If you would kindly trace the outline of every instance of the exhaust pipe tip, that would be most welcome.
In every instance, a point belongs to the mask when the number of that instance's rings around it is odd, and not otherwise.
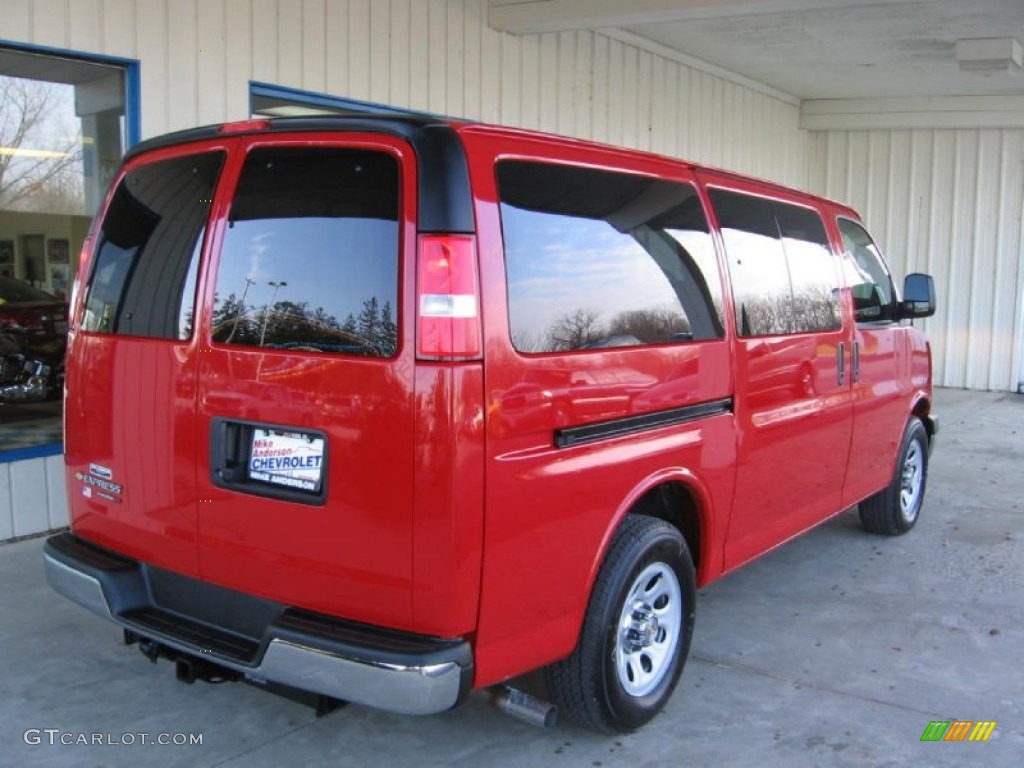
[[[506,686],[500,686],[492,690],[490,701],[492,705],[501,711],[525,723],[546,729],[552,729],[557,723],[557,706],[533,696],[523,691]]]

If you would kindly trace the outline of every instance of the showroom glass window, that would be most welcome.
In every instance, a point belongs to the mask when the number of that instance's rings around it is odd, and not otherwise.
[[[81,249],[93,216],[105,194],[126,147],[128,120],[126,66],[0,46],[0,291],[0,461],[6,452],[60,445],[62,438],[60,390],[66,329],[66,305]],[[24,369],[12,364],[19,359],[48,368],[45,397],[25,396]],[[42,295],[30,308],[17,300],[27,286]]]

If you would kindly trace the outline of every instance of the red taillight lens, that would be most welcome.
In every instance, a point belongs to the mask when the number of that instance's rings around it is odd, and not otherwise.
[[[478,284],[474,240],[472,236],[450,235],[423,235],[419,242],[418,275],[418,309],[417,352],[419,357],[431,359],[465,359],[479,357],[481,353],[481,339]]]

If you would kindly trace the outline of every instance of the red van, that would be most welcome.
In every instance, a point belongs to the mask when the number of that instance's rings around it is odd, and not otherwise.
[[[929,342],[908,321],[934,313],[932,278],[911,274],[900,298],[881,255],[853,209],[780,186],[655,155],[518,130],[424,118],[358,117],[257,120],[185,131],[145,142],[129,152],[86,242],[72,303],[65,414],[71,530],[48,539],[44,560],[56,590],[121,626],[149,657],[171,657],[186,681],[211,670],[412,715],[443,712],[478,690],[544,667],[551,700],[574,721],[605,732],[636,729],[660,711],[680,678],[693,630],[695,590],[855,504],[872,533],[903,534],[918,520],[937,422],[932,413]]]

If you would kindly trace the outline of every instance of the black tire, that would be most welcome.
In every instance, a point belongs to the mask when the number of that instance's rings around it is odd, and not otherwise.
[[[677,529],[663,520],[641,516],[628,516],[616,531],[592,592],[578,642],[571,656],[545,669],[549,694],[564,716],[581,726],[600,732],[629,732],[647,723],[663,708],[678,683],[688,653],[694,625],[695,581],[694,567],[686,543]],[[625,607],[632,594],[633,609],[627,614]]]
[[[889,486],[859,504],[859,512],[863,527],[869,532],[887,535],[899,535],[911,530],[917,521],[924,498],[927,478],[929,441],[926,429],[918,418],[912,417],[908,423],[903,436],[892,480]]]

